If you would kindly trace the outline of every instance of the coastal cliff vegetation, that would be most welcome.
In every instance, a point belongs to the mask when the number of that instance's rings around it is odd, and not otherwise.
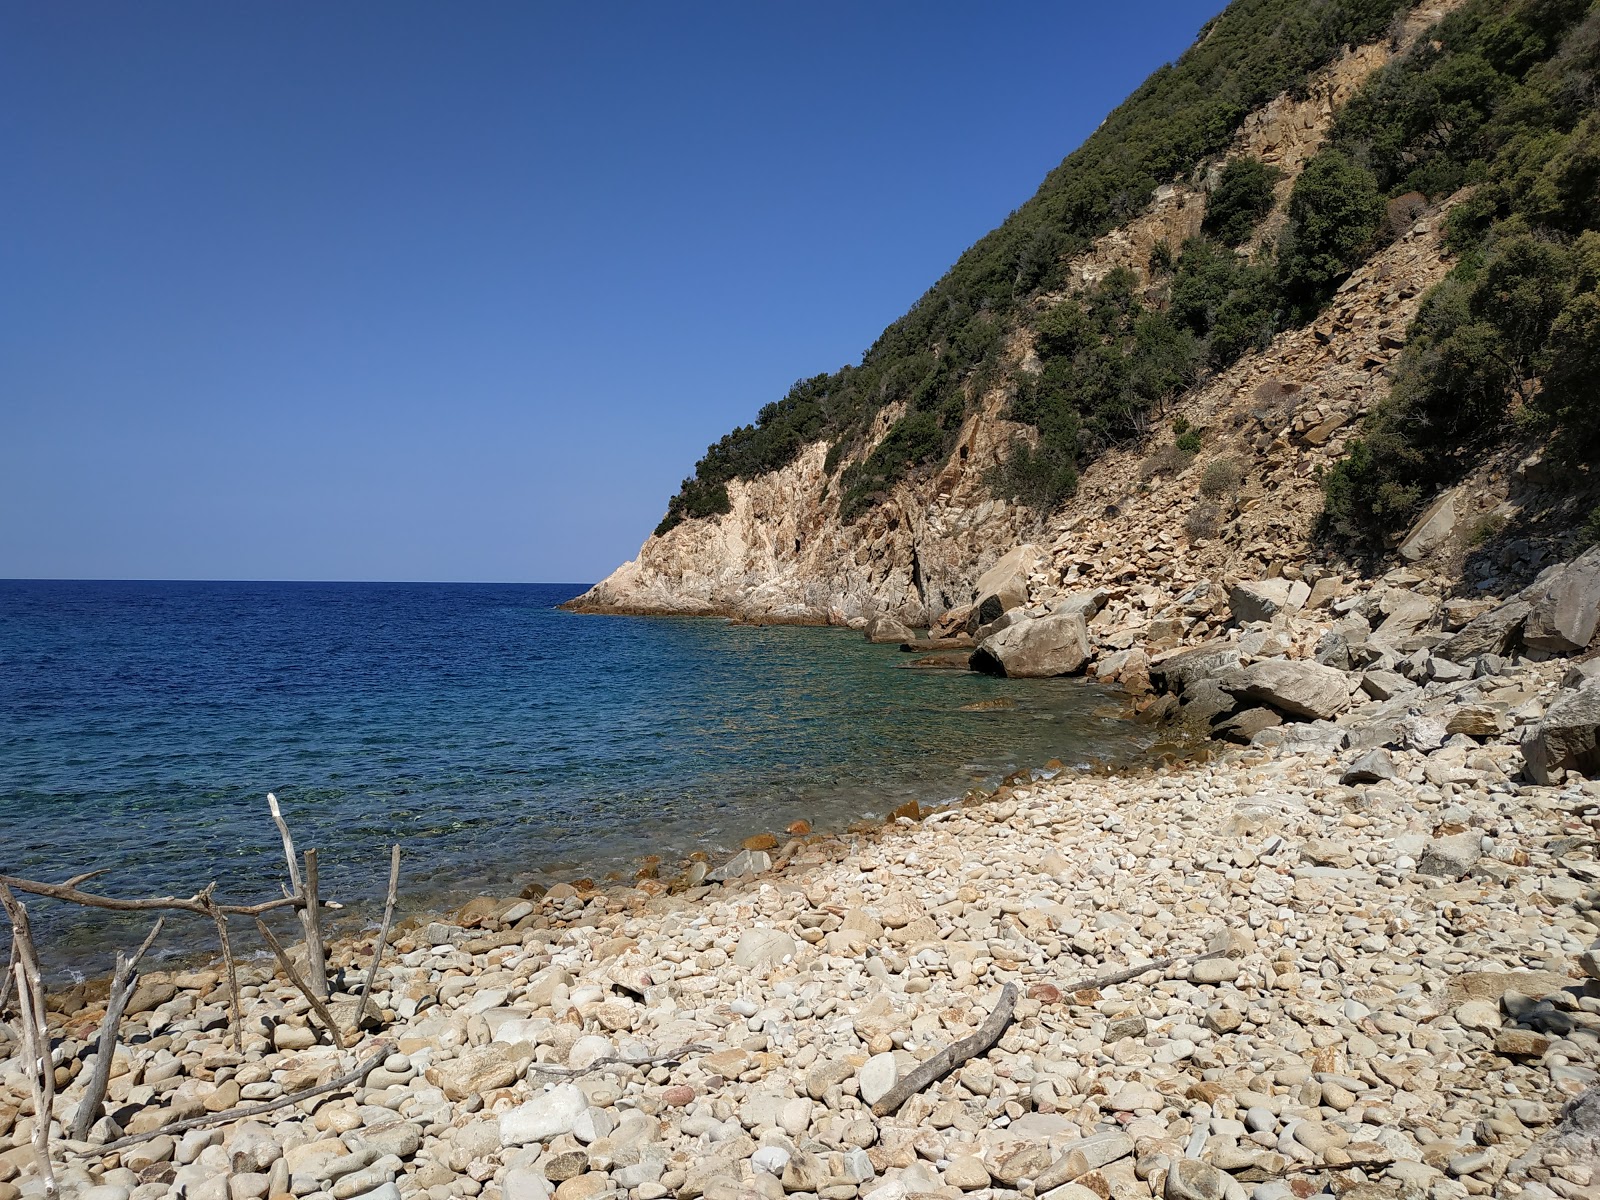
[[[870,347],[858,365],[799,381],[784,398],[762,408],[753,424],[736,429],[711,447],[670,503],[658,534],[683,521],[728,511],[727,483],[768,473],[790,463],[804,445],[824,438],[832,444],[827,464],[831,476],[870,438],[877,415],[887,406],[903,402],[906,411],[865,459],[845,466],[838,484],[844,518],[859,516],[910,470],[947,456],[966,413],[1004,370],[1006,334],[1033,320],[1033,301],[1064,286],[1069,258],[1143,208],[1156,186],[1189,174],[1199,162],[1224,150],[1245,116],[1274,96],[1298,87],[1348,45],[1378,38],[1410,6],[1393,0],[1238,0],[1204,28],[1193,48],[1154,74],[1046,178],[1036,194],[960,257],[954,266]]]
[[[1308,76],[1349,45],[1393,36],[1410,5],[1364,0],[1306,5],[1257,0],[1230,5],[1178,61],[1157,71],[996,230],[980,241],[851,367],[807,379],[707,450],[656,531],[729,510],[728,483],[778,470],[820,439],[831,444],[824,468],[844,522],[859,519],[906,477],[946,462],[965,421],[997,386],[1008,396],[1000,415],[1021,427],[1001,465],[986,476],[991,493],[1049,512],[1072,495],[1083,467],[1108,448],[1142,441],[1173,400],[1285,330],[1313,322],[1351,272],[1443,199],[1472,188],[1449,216],[1448,246],[1460,259],[1411,324],[1392,390],[1325,478],[1324,536],[1351,547],[1376,546],[1494,443],[1531,434],[1552,438],[1569,467],[1594,457],[1596,372],[1600,370],[1600,116],[1595,116],[1600,6],[1580,0],[1468,0],[1367,81],[1337,115],[1329,138],[1294,179],[1281,220],[1273,221],[1280,171],[1248,154],[1217,163],[1248,114],[1273,96],[1305,88]],[[1123,268],[1073,288],[1067,264],[1101,235],[1142,211],[1159,185],[1200,179],[1208,192],[1200,233],[1179,245],[1157,244],[1145,278]]]

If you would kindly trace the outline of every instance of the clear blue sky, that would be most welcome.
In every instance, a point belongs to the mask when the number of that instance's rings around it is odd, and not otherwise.
[[[0,576],[591,581],[634,553],[705,446],[805,376],[852,361],[973,241],[995,225],[1150,71],[1179,54],[1222,0],[1160,0],[1136,4],[730,3],[726,4],[72,3],[7,4],[0,30]]]

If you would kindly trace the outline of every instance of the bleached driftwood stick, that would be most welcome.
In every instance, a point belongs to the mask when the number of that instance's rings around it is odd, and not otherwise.
[[[1225,956],[1226,952],[1220,950],[1185,956],[1178,956],[1152,960],[1145,963],[1061,985],[1062,992],[1069,995],[1077,991],[1096,990],[1132,980],[1155,970],[1163,970],[1180,963],[1187,965],[1206,959]]]
[[[261,935],[275,955],[281,968],[293,986],[299,990],[329,1033],[336,1047],[342,1050],[346,1048],[342,1033],[323,1001],[312,990],[296,969],[279,941],[262,919],[257,917],[256,924]]]
[[[49,1151],[50,1130],[53,1117],[55,1089],[54,1065],[51,1058],[42,977],[26,909],[5,884],[0,881],[0,902],[12,923],[14,960],[11,969],[16,988],[19,1012],[19,1046],[26,1067],[35,1111],[32,1142],[47,1196],[52,1198],[58,1193]]]
[[[118,1031],[126,1006],[136,987],[138,964],[162,930],[165,918],[158,918],[148,935],[130,958],[118,952],[105,1015],[100,1027],[94,1068],[76,1112],[69,1135],[72,1140],[85,1141],[94,1122],[98,1119],[109,1081],[118,1039]]]
[[[270,814],[281,836],[290,882],[291,896],[304,902],[299,906],[299,917],[305,938],[308,955],[308,966],[312,976],[311,985],[319,997],[325,999],[327,995],[327,985],[325,961],[319,974],[314,946],[314,918],[310,916],[307,895],[302,879],[291,833],[282,815],[275,794],[269,792],[267,798]]]
[[[378,1045],[371,1056],[349,1072],[325,1083],[254,1105],[237,1107],[218,1113],[211,1113],[170,1123],[148,1132],[133,1135],[79,1152],[81,1156],[102,1156],[168,1134],[180,1133],[195,1128],[252,1118],[361,1083],[397,1048],[393,1042],[383,1042]]]
[[[388,888],[383,919],[373,951],[373,957],[360,990],[359,1001],[352,1034],[359,1030],[366,1014],[368,1001],[385,948],[396,904],[401,854],[401,845],[397,843],[392,846]]]
[[[952,1044],[920,1064],[896,1084],[871,1107],[874,1115],[881,1117],[893,1114],[910,1098],[974,1057],[985,1052],[999,1040],[1012,1019],[1018,996],[1017,985],[1007,981],[994,1009],[973,1034]]]

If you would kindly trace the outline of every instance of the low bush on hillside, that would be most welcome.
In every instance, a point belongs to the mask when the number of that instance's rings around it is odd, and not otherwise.
[[[1222,170],[1217,186],[1208,199],[1201,232],[1225,246],[1237,246],[1249,239],[1259,223],[1271,211],[1274,201],[1274,186],[1282,176],[1282,171],[1249,156],[1231,160]]]
[[[1186,516],[1183,527],[1187,535],[1193,540],[1209,539],[1217,536],[1222,524],[1223,512],[1220,506],[1213,501],[1202,500],[1193,507]]]
[[[1233,459],[1213,459],[1206,465],[1201,474],[1199,489],[1200,495],[1205,498],[1215,500],[1236,495],[1242,482],[1242,471]]]
[[[1389,397],[1376,406],[1341,461],[1324,476],[1324,531],[1356,547],[1376,547],[1411,521],[1434,491],[1459,479],[1480,451],[1513,432],[1541,432],[1553,437],[1558,455],[1574,465],[1592,462],[1600,442],[1600,290],[1600,117],[1593,111],[1600,92],[1600,9],[1584,0],[1472,0],[1442,21],[1428,47],[1383,71],[1340,115],[1331,141],[1369,166],[1382,189],[1439,196],[1470,183],[1476,191],[1451,214],[1447,236],[1461,258],[1451,274],[1427,296],[1410,331]]]

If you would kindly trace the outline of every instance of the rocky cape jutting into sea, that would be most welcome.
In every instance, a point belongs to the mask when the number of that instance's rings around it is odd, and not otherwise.
[[[1039,769],[945,811],[905,810],[880,832],[755,834],[738,856],[608,890],[562,884],[538,895],[482,898],[447,918],[395,928],[361,1028],[340,1048],[377,935],[333,948],[327,1016],[283,972],[246,962],[234,996],[222,967],[145,974],[107,1060],[96,1048],[104,990],[84,985],[51,998],[53,1110],[42,1114],[15,1038],[0,1071],[0,1200],[42,1195],[41,1142],[64,1192],[107,1200],[133,1197],[559,1200],[956,1200],[1185,1200],[1594,1196],[1600,1168],[1600,783],[1600,557],[1579,527],[1594,490],[1556,404],[1583,316],[1555,317],[1498,435],[1423,447],[1469,405],[1427,391],[1438,363],[1507,333],[1493,322],[1534,294],[1565,302],[1593,282],[1580,262],[1559,286],[1481,293],[1474,265],[1514,256],[1460,240],[1533,196],[1546,223],[1590,180],[1550,141],[1516,183],[1439,166],[1471,103],[1385,161],[1376,125],[1442,91],[1433,67],[1469,52],[1483,61],[1451,77],[1549,88],[1550,112],[1582,81],[1595,41],[1579,7],[1439,3],[1407,9],[1287,76],[1252,74],[1250,46],[1295,34],[1297,5],[1235,5],[1095,134],[1140,152],[1146,101],[1180,125],[1189,105],[1277,82],[1218,146],[1102,221],[1088,185],[1055,214],[1089,241],[1028,241],[1008,279],[1031,280],[1024,317],[974,342],[995,306],[960,308],[961,266],[881,344],[901,359],[799,390],[707,461],[639,555],[574,607],[847,624],[1003,675],[1082,674],[1123,689],[1131,713],[1209,738],[1195,761],[1110,775]],[[1044,401],[1057,383],[1087,388],[1087,361],[1187,305],[1205,316],[1209,367],[1172,385],[1123,437],[1092,404],[1066,424]],[[1384,222],[1304,300],[1309,176],[1383,169]],[[1218,238],[1229,164],[1248,158],[1275,169],[1242,234],[1197,269],[1191,234]],[[1224,316],[1264,287],[1300,316],[1253,326],[1223,355]],[[1583,258],[1584,238],[1553,224],[1535,247],[1502,229],[1521,263]],[[107,1104],[81,1143],[64,1138],[99,1062],[109,1061]],[[1093,175],[1092,153],[1051,175],[1041,204]],[[918,350],[911,334],[955,311],[963,322]],[[959,344],[972,351],[965,374],[928,367]],[[1399,194],[1416,162],[1435,164],[1429,189]],[[1362,136],[1367,167],[1323,155]],[[1402,512],[1386,539],[1354,528]],[[1081,432],[1070,479],[1057,456]],[[1472,339],[1440,331],[1472,314]]]

